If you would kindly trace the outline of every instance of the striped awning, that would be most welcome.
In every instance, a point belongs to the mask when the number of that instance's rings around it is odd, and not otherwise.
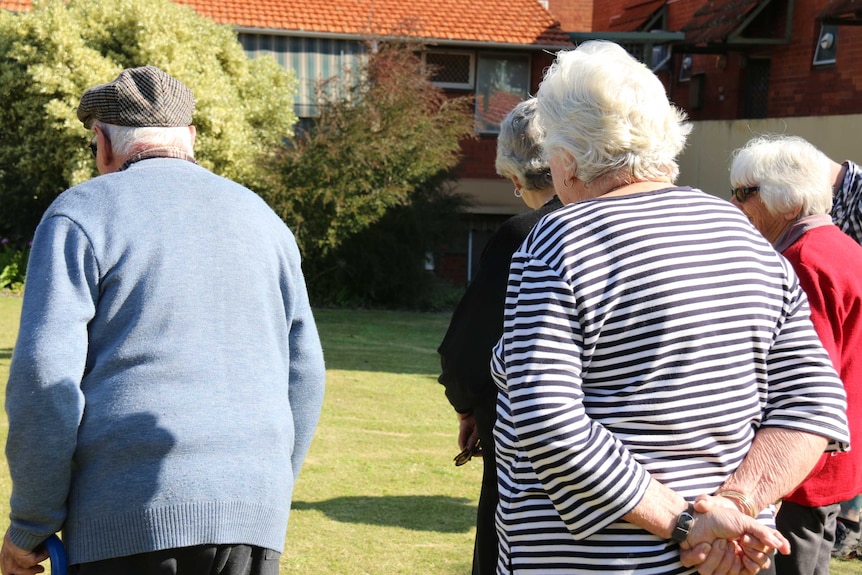
[[[317,104],[322,93],[332,94],[344,87],[346,82],[353,82],[360,69],[360,59],[366,50],[364,44],[358,41],[333,38],[300,37],[270,34],[261,34],[240,32],[238,36],[243,48],[250,57],[269,55],[274,58],[286,69],[293,71],[298,81],[298,89],[295,101],[295,114],[301,118],[317,117]]]

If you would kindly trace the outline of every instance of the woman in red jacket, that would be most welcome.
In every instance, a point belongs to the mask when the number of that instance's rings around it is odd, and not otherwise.
[[[833,198],[830,182],[831,161],[815,147],[801,138],[789,136],[765,136],[754,139],[735,153],[731,169],[732,201],[764,236],[792,265],[809,300],[813,324],[843,383],[847,394],[847,412],[853,449],[849,452],[824,454],[806,480],[785,497],[776,518],[777,527],[791,542],[791,555],[775,557],[777,570],[780,575],[828,573],[840,504],[862,492],[862,363],[858,353],[862,343],[862,247],[834,224],[830,213]]]

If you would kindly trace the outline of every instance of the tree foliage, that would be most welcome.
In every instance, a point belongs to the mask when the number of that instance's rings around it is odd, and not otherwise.
[[[460,229],[457,223],[464,202],[463,197],[450,193],[442,181],[434,181],[412,193],[409,203],[392,207],[377,221],[349,237],[325,255],[305,259],[303,263],[310,295],[314,305],[341,307],[378,307],[421,310],[451,310],[463,294],[460,287],[455,287],[425,269],[426,258],[431,253],[439,253],[440,246],[449,244]]]
[[[0,11],[0,207],[0,235],[28,240],[47,205],[64,189],[97,175],[87,144],[90,134],[76,118],[76,105],[88,87],[113,80],[123,68],[153,64],[186,83],[196,95],[197,159],[204,167],[256,189],[261,185],[261,158],[276,148],[291,132],[296,119],[292,112],[295,80],[271,58],[248,59],[232,31],[197,15],[192,9],[167,0],[35,0],[31,11],[16,13]]]
[[[338,90],[326,85],[320,91],[320,98],[328,98],[317,121],[309,131],[299,134],[276,155],[272,170],[273,180],[268,192],[268,201],[294,231],[309,268],[314,268],[312,276],[323,273],[341,245],[378,223],[392,208],[410,206],[416,192],[423,192],[426,198],[440,196],[432,191],[442,185],[446,175],[460,160],[460,140],[473,134],[470,98],[449,98],[432,84],[414,45],[406,43],[386,43],[370,47],[356,74],[358,80]]]

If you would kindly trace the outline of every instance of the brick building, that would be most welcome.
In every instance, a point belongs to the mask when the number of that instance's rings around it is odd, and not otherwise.
[[[862,27],[862,4],[853,0],[608,0],[594,3],[592,29],[572,36],[576,40],[599,36],[623,42],[648,32],[664,39],[653,52],[666,60],[650,62],[665,83],[671,99],[687,111],[692,120],[724,120],[855,114],[862,112]]]

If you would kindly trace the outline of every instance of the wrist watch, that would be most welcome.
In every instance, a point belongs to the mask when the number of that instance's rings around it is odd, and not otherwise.
[[[686,539],[693,524],[695,511],[693,503],[689,503],[687,508],[678,517],[676,523],[671,535],[671,540],[677,543],[681,543]]]

